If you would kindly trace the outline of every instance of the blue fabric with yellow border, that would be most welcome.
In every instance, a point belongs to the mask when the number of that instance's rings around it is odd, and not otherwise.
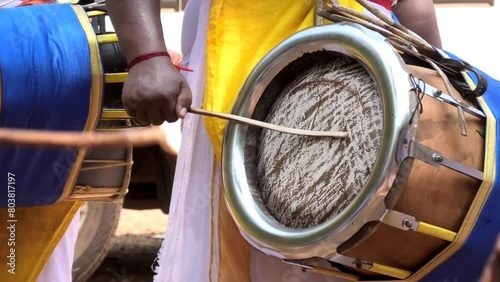
[[[0,10],[0,60],[1,84],[0,127],[32,129],[75,131],[83,131],[88,118],[92,77],[89,44],[85,33],[76,15],[70,5],[53,4]],[[53,203],[60,197],[75,159],[77,150],[71,149],[54,149],[0,144],[0,207],[6,207],[9,199],[15,199],[15,206],[39,206]],[[8,173],[15,174],[15,184],[11,184],[13,194],[8,194]],[[53,24],[53,21],[64,22],[64,24]]]
[[[441,265],[431,272],[423,281],[434,282],[438,281],[461,282],[468,282],[479,281],[481,275],[485,265],[492,251],[498,235],[500,231],[500,182],[498,178],[500,174],[498,140],[500,140],[500,130],[498,121],[500,121],[500,82],[475,67],[474,69],[484,76],[488,82],[488,87],[486,92],[483,97],[487,105],[493,114],[497,122],[495,147],[496,179],[494,179],[493,186],[489,195],[481,210],[478,218],[469,236],[462,247],[457,252]],[[446,52],[449,57],[458,60],[462,60],[450,52]],[[474,82],[477,83],[477,77],[473,74],[469,75]]]

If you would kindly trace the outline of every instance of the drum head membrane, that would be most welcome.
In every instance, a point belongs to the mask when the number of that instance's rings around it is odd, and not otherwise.
[[[291,75],[277,92],[273,101],[264,93],[256,107],[255,112],[260,112],[266,122],[294,128],[323,131],[348,131],[350,136],[346,139],[307,137],[281,133],[265,129],[253,129],[248,132],[247,141],[252,144],[251,151],[247,151],[247,162],[251,162],[254,181],[261,198],[261,203],[272,217],[285,226],[292,228],[307,228],[315,226],[333,218],[348,206],[363,188],[377,159],[378,152],[380,147],[383,124],[382,100],[375,82],[365,68],[355,60],[344,55],[337,55],[333,57],[328,56]]]

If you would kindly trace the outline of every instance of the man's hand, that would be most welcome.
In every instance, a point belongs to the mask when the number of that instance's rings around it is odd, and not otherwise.
[[[174,66],[170,58],[163,56],[148,59],[134,65],[130,70],[122,91],[122,101],[128,114],[139,123],[145,125],[160,125],[165,121],[172,122],[184,117],[191,104],[191,92],[184,78]],[[129,63],[139,56],[153,52],[162,52],[167,51],[162,29],[160,13],[160,0],[107,0],[106,4],[110,18],[117,34],[125,55]],[[171,56],[174,61],[175,56]]]
[[[170,58],[166,57],[156,57],[140,62],[130,69],[127,79],[123,86],[122,101],[126,111],[132,118],[142,125],[160,125],[165,121],[174,122],[179,118],[184,118],[191,105],[192,97],[191,91],[187,83],[184,78],[171,62]]]

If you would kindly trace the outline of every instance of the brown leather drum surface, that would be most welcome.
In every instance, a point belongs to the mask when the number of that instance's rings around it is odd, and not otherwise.
[[[285,226],[293,228],[303,228],[315,226],[333,217],[346,208],[358,194],[365,184],[375,162],[380,145],[380,138],[383,124],[382,102],[374,81],[360,64],[346,57],[319,63],[297,75],[283,90],[274,102],[267,116],[266,122],[295,128],[326,131],[349,131],[349,139],[316,138],[285,134],[269,130],[262,130],[257,153],[257,182],[264,205],[272,216]]]
[[[481,182],[444,167],[436,168],[419,161],[415,160],[404,191],[394,209],[407,214],[415,216],[417,220],[442,227],[457,232],[481,183]],[[446,247],[448,243],[442,240],[410,231],[404,231],[381,224],[369,224],[353,238],[340,247],[344,255],[414,271],[429,261],[435,255]],[[482,171],[484,159],[484,139],[475,130],[485,129],[485,120],[465,113],[468,130],[468,136],[461,136],[456,108],[426,96],[423,100],[423,112],[420,116],[418,132],[418,140],[423,144],[439,151],[447,158],[460,162]],[[444,90],[444,86],[436,72],[418,67],[409,66],[410,72],[427,83]],[[456,93],[461,101],[460,94]]]

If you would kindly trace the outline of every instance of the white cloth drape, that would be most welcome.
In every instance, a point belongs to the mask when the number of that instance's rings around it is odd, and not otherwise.
[[[182,142],[176,165],[176,171],[171,202],[166,236],[162,245],[157,262],[159,266],[156,270],[158,274],[154,281],[208,281],[208,276],[210,265],[211,242],[212,188],[214,153],[204,128],[202,117],[188,114],[182,124]],[[184,73],[191,88],[193,95],[193,107],[200,107],[203,100],[205,77],[205,58],[206,30],[210,5],[209,1],[195,0],[190,0],[186,6],[183,24],[182,41],[181,45],[183,56],[181,65],[193,69],[193,73]]]
[[[74,256],[74,250],[77,238],[78,237],[80,213],[77,212],[64,235],[61,239],[36,281],[37,282],[72,282],[72,268]]]

